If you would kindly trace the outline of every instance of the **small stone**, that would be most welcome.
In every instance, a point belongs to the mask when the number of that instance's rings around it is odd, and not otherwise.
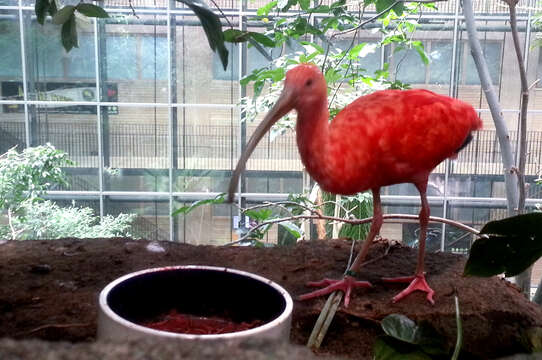
[[[124,246],[124,251],[129,254],[133,253],[140,245],[138,243],[134,242],[127,242]]]
[[[153,241],[146,246],[147,251],[157,253],[163,253],[167,251],[158,243],[159,242],[154,241]]]

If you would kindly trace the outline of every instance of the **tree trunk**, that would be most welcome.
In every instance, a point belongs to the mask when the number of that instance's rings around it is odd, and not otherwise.
[[[491,80],[487,64],[484,57],[477,33],[471,0],[463,0],[463,9],[468,36],[468,39],[471,51],[480,79],[483,90],[486,97],[495,126],[500,147],[504,171],[505,184],[507,199],[507,206],[509,215],[515,215],[517,212],[517,207],[519,198],[518,181],[514,163],[514,158],[508,130],[502,115],[502,110]]]
[[[482,86],[491,112],[500,146],[504,171],[505,186],[507,198],[507,205],[509,217],[515,215],[523,210],[519,207],[521,199],[523,206],[525,197],[524,192],[524,182],[522,176],[523,172],[515,167],[514,157],[510,141],[509,133],[502,115],[502,110],[493,86],[478,37],[471,0],[463,0],[463,9],[471,52],[477,68]],[[517,34],[515,15],[515,3],[512,1],[505,1],[510,5],[511,15],[512,30],[516,29],[514,37],[514,42],[520,68],[524,70],[524,65]],[[521,287],[523,293],[529,298],[530,289],[531,269],[529,269],[516,277],[516,284]],[[524,92],[523,85],[523,80],[527,79],[522,77],[522,112],[521,121],[526,117],[526,113],[528,101],[528,90]],[[525,165],[525,141],[520,139],[520,164]],[[522,137],[526,134],[524,127],[525,124],[522,121],[521,126]],[[523,187],[521,190],[519,187],[520,182]]]
[[[518,33],[517,24],[516,8],[517,0],[503,0],[509,5],[510,13],[510,19],[511,31],[519,69],[521,85],[521,102],[519,134],[518,135],[519,147],[517,175],[518,179],[518,209],[517,213],[520,214],[525,211],[525,200],[526,196],[525,181],[526,154],[527,152],[527,114],[529,98],[529,87],[527,81],[527,77],[524,60]],[[525,295],[530,298],[532,267],[530,267],[522,273],[516,276],[516,283],[522,290]]]

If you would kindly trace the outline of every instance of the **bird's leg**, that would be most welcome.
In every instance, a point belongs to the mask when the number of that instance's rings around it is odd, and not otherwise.
[[[399,277],[393,278],[383,278],[382,280],[386,282],[403,282],[410,283],[408,287],[402,291],[392,299],[394,303],[402,299],[411,293],[417,290],[423,291],[427,293],[426,299],[432,304],[434,304],[433,296],[434,292],[429,286],[425,279],[424,266],[424,260],[426,237],[430,210],[426,195],[427,181],[416,185],[420,193],[421,201],[421,210],[419,216],[420,228],[419,241],[418,245],[419,247],[416,271],[415,272],[414,276]]]
[[[371,244],[376,236],[379,232],[382,224],[382,214],[380,198],[380,191],[378,188],[372,190],[373,194],[373,203],[374,209],[373,218],[368,236],[363,243],[362,248],[351,265],[343,279],[338,280],[330,279],[325,279],[315,282],[309,282],[306,286],[320,287],[324,288],[299,296],[299,300],[305,300],[325,295],[338,290],[343,291],[345,295],[344,300],[345,307],[348,307],[350,300],[350,296],[352,289],[357,287],[362,288],[371,287],[372,285],[368,282],[355,280],[354,276],[361,266],[367,255]]]

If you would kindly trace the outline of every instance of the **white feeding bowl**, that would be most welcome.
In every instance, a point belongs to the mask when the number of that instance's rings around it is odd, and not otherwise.
[[[263,277],[246,272],[227,268],[195,265],[186,265],[148,269],[128,274],[113,281],[104,288],[99,296],[98,339],[112,341],[122,341],[152,337],[182,341],[240,342],[254,338],[275,341],[288,341],[290,332],[293,303],[291,296],[279,285]],[[173,310],[179,313],[202,317],[225,316],[235,322],[256,322],[262,325],[246,330],[220,334],[184,334],[159,330],[142,325],[153,321]]]

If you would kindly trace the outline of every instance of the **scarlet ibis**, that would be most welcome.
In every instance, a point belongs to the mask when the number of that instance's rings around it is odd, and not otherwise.
[[[308,284],[325,288],[300,296],[301,301],[340,290],[345,293],[345,307],[349,304],[352,287],[371,287],[369,282],[355,280],[354,276],[364,262],[370,246],[382,226],[382,213],[380,195],[380,187],[401,183],[413,183],[420,193],[421,201],[418,263],[413,276],[382,279],[386,281],[410,283],[407,288],[393,298],[394,303],[414,291],[419,290],[427,293],[426,298],[432,305],[434,292],[426,282],[424,270],[424,255],[426,234],[430,211],[426,193],[429,174],[443,160],[456,157],[458,152],[472,140],[472,132],[481,128],[482,124],[473,107],[459,100],[421,89],[405,90],[382,90],[359,98],[347,106],[329,123],[327,87],[324,77],[317,66],[302,63],[287,72],[283,91],[276,103],[256,129],[249,141],[232,176],[229,188],[229,202],[233,200],[239,177],[247,161],[257,144],[276,121],[293,109],[297,111],[296,136],[300,157],[307,171],[323,190],[337,194],[347,195],[368,190],[372,190],[374,211],[370,231],[357,256],[343,279],[336,280],[326,279]]]

